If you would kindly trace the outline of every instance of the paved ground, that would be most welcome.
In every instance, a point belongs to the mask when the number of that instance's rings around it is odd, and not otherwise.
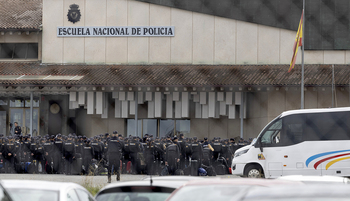
[[[95,186],[102,187],[106,185],[107,185],[107,176],[94,176],[66,175],[59,175],[39,174],[0,174],[0,179],[7,179],[28,180],[44,180],[51,181],[68,182],[72,182],[77,183],[81,185],[88,184],[92,184]],[[121,181],[134,181],[141,180],[149,176],[145,175],[136,175],[124,174],[122,175],[121,176]],[[237,176],[229,175],[222,175],[216,177],[233,178],[237,178]],[[112,178],[112,182],[116,182],[116,178],[114,175]],[[153,176],[156,177],[158,176]]]

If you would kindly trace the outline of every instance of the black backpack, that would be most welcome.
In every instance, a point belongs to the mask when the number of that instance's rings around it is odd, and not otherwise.
[[[175,144],[171,144],[173,145],[169,145],[166,150],[167,157],[168,161],[168,163],[171,163],[172,165],[173,161],[175,165],[176,161],[177,157],[178,159],[179,153],[179,149],[177,145]]]
[[[207,147],[203,149],[203,163],[208,166],[212,165],[210,164],[212,156],[211,150]]]

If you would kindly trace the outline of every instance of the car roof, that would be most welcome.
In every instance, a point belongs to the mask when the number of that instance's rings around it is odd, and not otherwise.
[[[72,187],[79,188],[83,188],[83,187],[75,183],[69,182],[54,182],[50,181],[32,180],[1,180],[1,182],[5,188],[10,189],[36,189],[41,190],[39,189],[46,190],[51,190],[60,191],[64,189]]]
[[[106,186],[100,190],[97,194],[97,195],[101,192],[108,189],[120,187],[133,186],[151,186],[151,182],[148,180],[145,180],[141,181],[130,181],[113,183]],[[187,182],[185,181],[169,181],[155,180],[152,182],[152,186],[163,187],[169,188],[173,188],[175,189]]]
[[[295,114],[299,114],[312,113],[316,113],[333,112],[341,112],[350,111],[350,107],[340,107],[338,108],[332,108],[314,109],[306,109],[292,110],[283,112],[280,116],[281,117],[287,116]]]
[[[348,178],[337,176],[333,176],[325,175],[321,176],[311,175],[290,175],[286,176],[278,177],[277,179],[293,181],[300,181],[306,183],[320,182],[321,183],[339,183],[350,184],[350,180]]]
[[[214,185],[222,184],[233,185],[243,185],[262,186],[285,185],[287,185],[303,184],[302,182],[296,181],[281,180],[271,179],[265,179],[245,178],[213,178],[215,179],[196,180],[192,180],[183,185],[183,186],[187,186]]]
[[[159,176],[153,177],[154,176],[150,177],[146,177],[142,180],[146,180],[148,181],[152,178],[153,181],[157,180],[162,181],[160,180],[167,181],[188,181],[195,180],[204,179],[203,177],[193,176]]]
[[[277,198],[290,200],[291,198],[297,200],[297,198],[314,198],[313,201],[315,198],[326,197],[330,197],[336,200],[336,197],[344,197],[348,198],[350,195],[349,187],[347,185],[339,184],[328,185],[320,184],[312,184],[308,185],[298,185],[284,186],[286,185],[275,186],[271,188],[256,188],[248,191],[243,200],[260,200],[261,198],[265,198],[262,200],[280,200]]]

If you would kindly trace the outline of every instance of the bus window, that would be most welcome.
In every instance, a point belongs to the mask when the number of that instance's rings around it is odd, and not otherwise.
[[[345,112],[331,112],[327,113],[323,113],[305,114],[305,140],[311,141],[328,140],[350,140],[350,115]]]
[[[281,135],[280,135],[282,127],[282,119],[279,119],[270,126],[264,133],[261,138],[261,142],[263,146],[273,146],[280,143],[280,141]]]

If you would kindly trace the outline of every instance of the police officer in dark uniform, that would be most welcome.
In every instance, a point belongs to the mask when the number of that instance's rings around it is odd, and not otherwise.
[[[14,125],[15,126],[14,130],[14,134],[18,136],[22,134],[21,133],[22,131],[20,126],[18,126],[18,122],[15,122]]]
[[[147,138],[146,145],[144,152],[144,156],[146,161],[147,174],[149,175],[153,175],[154,173],[155,167],[154,169],[155,159],[155,148],[154,143],[152,138]]]
[[[181,151],[180,160],[180,169],[182,169],[183,170],[186,166],[186,159],[185,161],[186,155],[186,141],[184,140],[184,136],[181,132],[179,135],[179,138],[177,142],[180,147],[180,153]]]
[[[204,140],[203,145],[202,143],[203,149],[203,159],[202,163],[206,166],[210,166],[213,164],[211,164],[213,156],[212,152],[214,151],[214,150],[208,140],[209,139],[205,137]]]
[[[128,173],[127,172],[127,165],[130,160],[129,142],[129,138],[124,138],[124,150],[122,160],[122,174]]]
[[[180,149],[178,145],[174,143],[173,144],[169,144],[166,148],[165,155],[165,164],[168,168],[169,174],[171,175],[175,175],[175,173],[178,168],[178,164],[180,161]]]
[[[37,149],[34,155],[34,157],[37,162],[37,169],[36,169],[38,173],[43,173],[45,172],[44,165],[45,162],[44,157],[44,147],[43,149],[44,140],[43,138],[39,138],[37,141]]]
[[[85,144],[83,140],[82,141],[82,136],[78,136],[75,140],[76,156],[76,158],[82,158],[84,147]]]
[[[22,157],[24,163],[29,162],[31,162],[31,154],[30,150],[31,140],[30,140],[31,138],[27,136],[25,136],[21,139],[24,139],[23,143],[21,147]]]
[[[16,147],[14,143],[14,138],[11,136],[8,137],[8,141],[5,145],[4,154],[3,154],[6,161],[5,162],[5,169],[6,173],[14,173],[15,167],[16,148]]]
[[[54,141],[54,145],[53,160],[53,172],[57,174],[60,173],[62,173],[62,168],[64,161],[62,160],[63,142],[61,134],[57,134],[57,135]]]
[[[120,181],[120,161],[123,149],[123,145],[117,136],[117,131],[114,131],[111,138],[109,139],[108,144],[108,162],[109,160],[108,169],[108,183],[111,183],[111,179],[112,169],[114,166],[114,171],[115,171],[117,175],[116,180],[119,181]]]
[[[104,139],[106,140],[103,142],[103,148],[104,146],[103,151],[103,157],[102,155],[103,159],[103,166],[107,168],[108,168],[108,163],[107,165],[108,161],[108,142],[110,138],[109,137]]]
[[[63,148],[63,156],[66,161],[66,174],[70,175],[71,174],[73,159],[74,159],[76,155],[75,144],[73,140],[72,139],[72,135],[70,134],[69,133],[67,141],[64,143]]]
[[[193,137],[193,141],[191,145],[192,152],[191,155],[191,161],[197,161],[197,163],[192,162],[191,165],[193,165],[196,170],[197,170],[201,167],[203,151],[203,148],[201,144],[198,140],[197,137]],[[197,173],[198,175],[198,170]]]
[[[135,173],[139,172],[139,168],[137,163],[138,157],[137,158],[138,153],[142,150],[140,142],[137,139],[137,137],[133,137],[133,138],[129,143],[128,147],[129,147],[130,158],[132,165],[132,174],[137,174]]]
[[[168,146],[173,144],[172,140],[170,135],[168,135],[164,143],[165,147],[169,147]]]
[[[22,154],[21,149],[21,144],[20,139],[23,137],[21,136],[16,136],[15,139],[15,147],[16,151],[15,155],[16,155],[14,164],[15,168],[15,170],[17,173],[22,172],[21,169],[21,158]]]
[[[98,163],[99,163],[102,158],[103,147],[101,143],[99,141],[97,135],[91,143],[91,145],[94,149],[94,159],[96,159]]]
[[[155,152],[154,151],[155,161],[155,167],[156,171],[155,172],[159,174],[160,174],[161,170],[161,165],[163,161],[165,150],[165,145],[161,142],[159,138],[157,137],[154,142]]]
[[[220,156],[221,154],[222,156],[222,144],[219,140],[219,139],[215,137],[214,140],[214,142],[212,144],[213,150],[214,148],[213,155],[213,161],[216,161]]]
[[[49,137],[47,137],[45,142],[43,143],[44,155],[44,165],[43,165],[46,172],[47,173],[51,174],[53,170],[53,159],[54,145],[52,141],[51,141]],[[51,137],[54,138],[54,136]]]
[[[83,147],[83,157],[84,173],[86,175],[90,173],[91,170],[92,172],[92,163],[93,157],[95,153],[94,152],[94,147],[91,146],[91,141],[89,140],[85,140],[85,143]]]
[[[5,148],[4,139],[1,133],[0,135],[0,163],[1,161],[3,166],[4,165],[3,160],[4,162],[4,155],[3,157],[4,150]]]

